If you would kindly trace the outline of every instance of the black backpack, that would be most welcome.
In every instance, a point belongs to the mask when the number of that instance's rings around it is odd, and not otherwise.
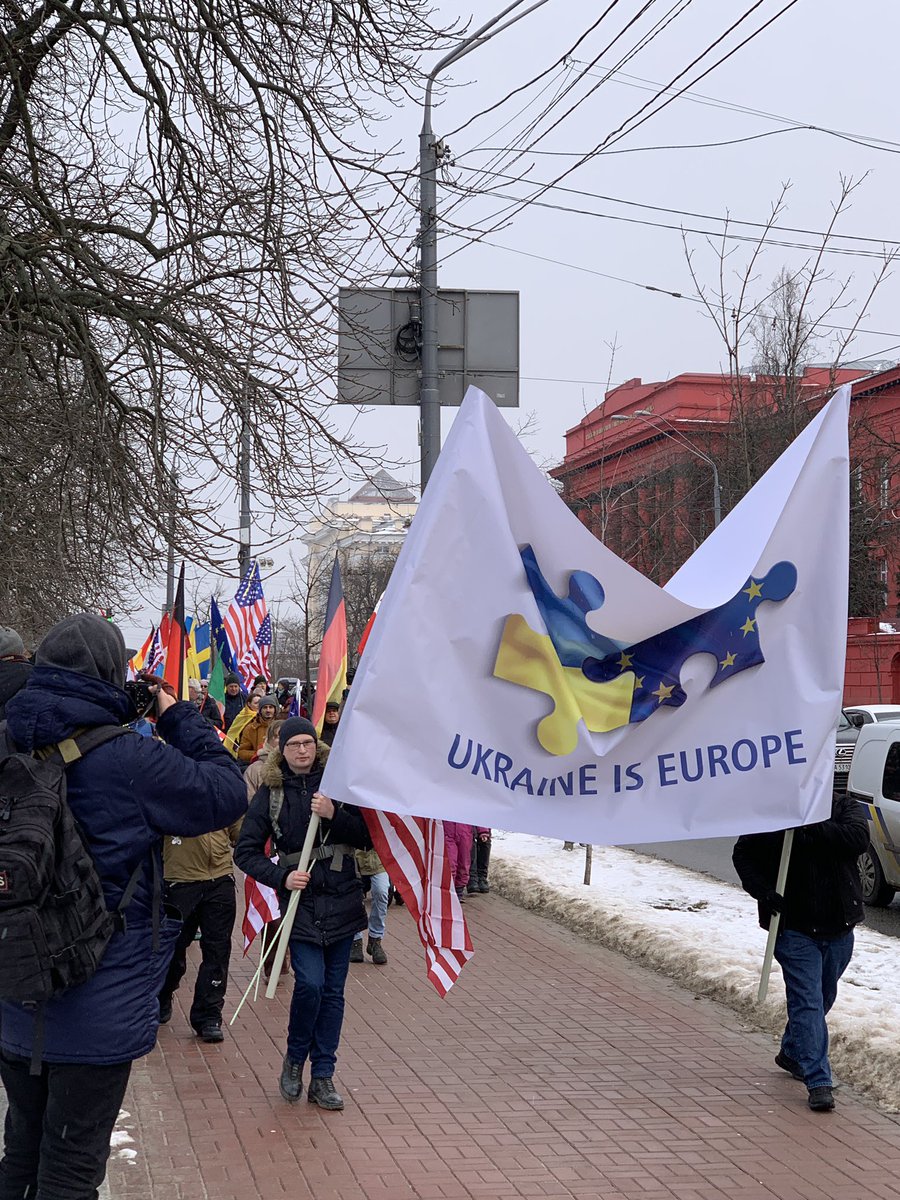
[[[32,1004],[38,1017],[35,1030],[33,1067],[40,1062],[42,1037],[42,1005],[50,998],[89,979],[94,974],[115,930],[124,925],[124,910],[130,902],[144,865],[135,868],[115,913],[107,910],[100,880],[77,823],[66,800],[66,767],[105,742],[131,732],[120,726],[102,726],[85,731],[33,755],[15,752],[4,726],[0,724],[0,999]]]

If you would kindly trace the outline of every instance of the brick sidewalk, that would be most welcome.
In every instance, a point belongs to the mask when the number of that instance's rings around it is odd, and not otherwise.
[[[134,1140],[113,1152],[108,1185],[113,1200],[252,1200],[290,1196],[295,1200],[467,1200],[512,1197],[599,1200],[860,1200],[894,1200],[900,1171],[900,1123],[841,1088],[837,1113],[817,1116],[806,1109],[804,1088],[774,1067],[772,1039],[742,1029],[739,1017],[494,896],[470,898],[466,907],[477,951],[456,989],[442,1002],[425,981],[420,948],[405,911],[391,908],[387,942],[389,966],[353,966],[347,990],[348,1006],[336,1081],[348,1104],[340,1115],[282,1102],[277,1088],[290,986],[283,980],[276,1002],[260,1001],[240,1017],[223,1046],[205,1046],[193,1038],[179,1005],[154,1054],[136,1064],[119,1131]],[[238,958],[235,984],[247,980],[250,969]]]

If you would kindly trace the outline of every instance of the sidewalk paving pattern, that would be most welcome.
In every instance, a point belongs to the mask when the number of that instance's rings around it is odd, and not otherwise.
[[[191,971],[153,1054],[137,1063],[115,1137],[107,1188],[113,1200],[279,1200],[474,1200],[525,1197],[547,1200],[860,1200],[894,1200],[900,1168],[900,1122],[841,1088],[835,1114],[815,1115],[807,1110],[805,1088],[774,1067],[772,1039],[743,1028],[739,1016],[493,895],[471,898],[465,906],[477,952],[455,989],[442,1002],[424,978],[421,948],[405,911],[391,908],[388,930],[389,966],[353,966],[347,988],[347,1010],[336,1081],[347,1102],[344,1113],[324,1113],[304,1101],[291,1107],[280,1099],[277,1086],[291,985],[284,977],[276,1000],[245,1008],[223,1046],[204,1046],[190,1033],[180,1001],[190,1000]],[[237,953],[227,1012],[229,1017],[252,969]]]

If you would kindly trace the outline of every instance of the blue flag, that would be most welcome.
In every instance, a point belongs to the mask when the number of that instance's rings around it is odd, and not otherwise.
[[[210,616],[210,641],[215,644],[218,656],[226,671],[237,673],[233,654],[215,597],[211,597]]]

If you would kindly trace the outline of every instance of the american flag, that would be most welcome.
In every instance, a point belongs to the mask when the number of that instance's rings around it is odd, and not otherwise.
[[[248,876],[245,879],[245,913],[242,924],[242,930],[244,937],[244,956],[248,951],[250,946],[264,925],[276,919],[281,915],[278,898],[274,890]]]
[[[425,950],[427,976],[443,998],[456,981],[463,967],[474,952],[446,855],[442,820],[405,817],[364,808],[362,812],[376,851],[414,920]]]
[[[159,668],[163,665],[165,655],[165,651],[162,644],[159,626],[154,631],[150,647],[148,651],[143,669],[147,672],[152,673],[158,673]]]
[[[258,564],[253,562],[243,577],[224,619],[224,627],[233,653],[236,666],[246,685],[250,685],[258,673],[268,678],[268,655],[272,640],[272,629],[262,586]]]

